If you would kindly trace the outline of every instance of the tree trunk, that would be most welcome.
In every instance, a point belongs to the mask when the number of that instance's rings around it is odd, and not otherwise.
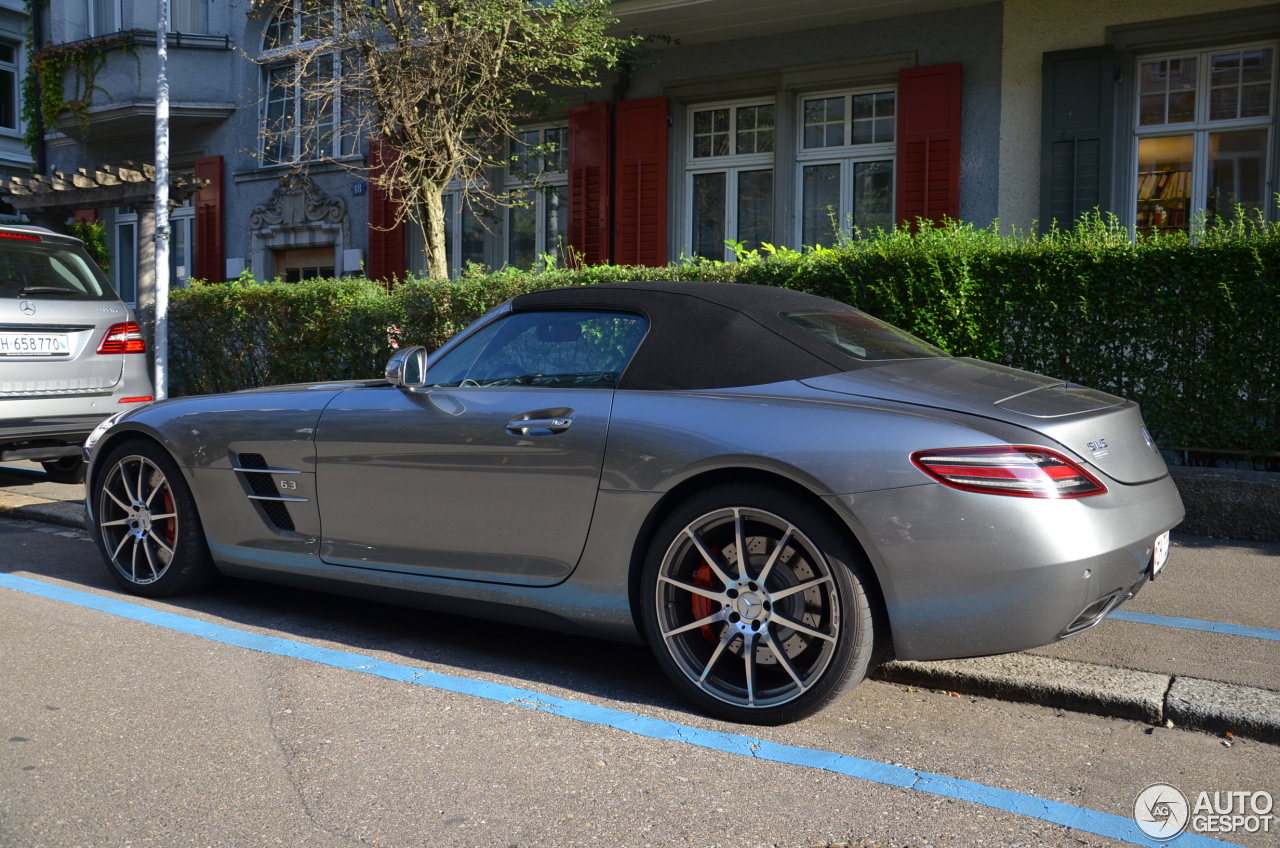
[[[443,187],[433,185],[424,190],[422,208],[422,227],[424,238],[427,272],[429,277],[435,279],[447,279],[449,274],[448,253],[446,249],[446,236],[443,203]]]

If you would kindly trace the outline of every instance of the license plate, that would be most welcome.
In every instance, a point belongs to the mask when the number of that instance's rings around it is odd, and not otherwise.
[[[1155,539],[1153,554],[1152,571],[1153,577],[1161,571],[1167,561],[1170,543],[1170,533],[1167,531]]]
[[[0,333],[0,356],[63,356],[71,354],[67,334],[31,333],[11,333]]]

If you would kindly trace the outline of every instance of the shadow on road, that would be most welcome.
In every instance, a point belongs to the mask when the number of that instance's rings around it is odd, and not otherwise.
[[[434,670],[468,676],[498,675],[535,686],[559,687],[578,694],[618,701],[621,708],[642,705],[690,713],[687,703],[676,694],[645,647],[482,620],[253,581],[225,578],[217,587],[201,593],[157,600],[144,599],[121,592],[108,574],[97,550],[79,539],[65,538],[26,522],[3,522],[0,528],[0,547],[15,552],[19,535],[28,543],[21,556],[4,555],[0,560],[0,572],[19,572],[64,581],[96,592],[181,615],[193,613],[276,635],[358,653],[384,652],[389,660],[413,666],[430,665]]]

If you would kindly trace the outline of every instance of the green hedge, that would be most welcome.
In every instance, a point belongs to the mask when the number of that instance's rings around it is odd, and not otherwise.
[[[1131,242],[1124,228],[1096,219],[1042,236],[1001,237],[994,230],[958,225],[915,233],[896,231],[809,252],[742,253],[737,264],[693,262],[659,268],[607,267],[528,273],[468,274],[453,282],[409,281],[390,290],[362,280],[257,285],[250,282],[197,286],[172,293],[171,341],[174,394],[230,390],[253,385],[378,375],[389,352],[388,329],[402,343],[436,347],[492,306],[519,293],[551,287],[619,280],[716,280],[782,286],[843,300],[915,333],[957,355],[974,356],[1079,382],[1140,401],[1151,430],[1163,446],[1280,454],[1280,225],[1244,223],[1203,233],[1194,244],[1179,236]]]

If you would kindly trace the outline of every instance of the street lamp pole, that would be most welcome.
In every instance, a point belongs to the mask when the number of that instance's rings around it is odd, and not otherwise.
[[[169,88],[167,78],[167,37],[169,29],[170,0],[158,0],[157,50],[156,54],[157,72],[155,119],[155,309],[153,346],[154,364],[154,396],[158,401],[168,396],[168,371],[167,367],[168,339],[167,327],[168,317],[170,228],[169,221],[169,170],[170,148],[169,125]]]

